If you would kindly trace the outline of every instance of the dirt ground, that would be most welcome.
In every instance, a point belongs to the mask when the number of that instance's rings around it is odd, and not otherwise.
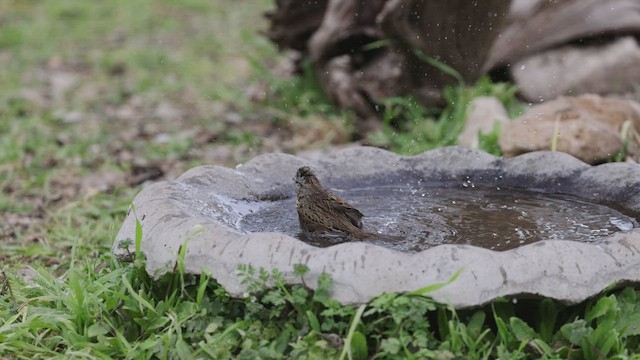
[[[261,153],[274,151],[295,152],[349,142],[348,120],[329,111],[315,110],[328,105],[292,77],[286,59],[259,32],[267,26],[262,13],[272,5],[270,1],[254,0],[237,4],[231,1],[214,2],[198,1],[179,3],[143,1],[138,17],[128,16],[134,6],[119,2],[112,4],[81,4],[68,0],[58,0],[47,3],[12,4],[0,19],[0,35],[17,37],[15,41],[0,41],[0,64],[6,71],[0,78],[6,85],[0,92],[0,189],[0,242],[5,249],[0,258],[53,261],[72,247],[54,245],[50,260],[34,248],[51,246],[53,233],[60,232],[60,216],[101,219],[104,214],[115,213],[111,227],[116,226],[124,208],[138,189],[149,182],[175,178],[190,167],[206,164],[234,166]],[[71,220],[65,227],[84,226]],[[287,97],[294,100],[285,104],[282,99]],[[44,38],[36,30],[48,34]]]

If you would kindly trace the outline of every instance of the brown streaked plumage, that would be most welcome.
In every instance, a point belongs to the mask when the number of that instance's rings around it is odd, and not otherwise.
[[[307,165],[299,168],[294,179],[296,186],[296,193],[297,197],[296,206],[298,216],[301,228],[305,231],[310,232],[340,232],[345,234],[350,237],[360,240],[367,238],[373,238],[386,237],[376,233],[372,233],[362,230],[363,225],[362,221],[363,215],[360,211],[338,196],[324,189],[313,171]]]

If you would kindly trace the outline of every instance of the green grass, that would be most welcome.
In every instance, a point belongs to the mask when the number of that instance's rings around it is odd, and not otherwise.
[[[639,292],[631,288],[611,290],[581,304],[569,307],[547,300],[513,302],[503,299],[480,309],[456,311],[425,296],[432,287],[404,295],[385,294],[359,307],[341,306],[327,296],[333,284],[329,276],[320,277],[317,290],[283,284],[279,271],[269,272],[246,265],[237,271],[253,291],[244,300],[232,297],[208,275],[185,275],[180,264],[175,273],[156,281],[147,276],[141,256],[132,264],[117,263],[108,250],[139,186],[130,181],[141,172],[161,168],[168,179],[197,164],[220,163],[231,165],[270,149],[266,139],[294,123],[303,128],[317,123],[353,129],[353,116],[336,110],[321,91],[309,65],[301,78],[278,78],[270,71],[282,61],[273,47],[257,31],[267,26],[260,13],[272,6],[271,1],[148,0],[128,1],[26,0],[0,3],[0,201],[0,358],[189,358],[414,359],[423,358],[584,359],[639,359]],[[485,94],[498,96],[513,115],[520,107],[509,84],[493,84],[484,78],[469,89],[458,85],[447,90],[445,109],[424,108],[411,99],[389,99],[380,104],[385,107],[383,130],[370,138],[371,142],[407,154],[455,143],[469,99]],[[499,129],[480,138],[486,149],[495,148]],[[252,86],[265,87],[263,99],[251,100],[245,95]],[[162,108],[179,110],[178,120],[158,113]],[[303,278],[307,269],[297,265],[295,272]]]
[[[640,348],[640,292],[631,288],[605,293],[583,304],[567,307],[549,300],[527,301],[520,305],[508,300],[499,300],[484,309],[457,311],[446,305],[437,303],[426,296],[429,290],[402,295],[385,294],[360,307],[342,306],[327,296],[333,284],[329,276],[321,276],[318,281],[318,290],[314,292],[300,285],[285,286],[279,271],[268,272],[245,265],[237,270],[252,291],[246,299],[234,299],[206,274],[199,276],[185,275],[179,265],[176,272],[157,281],[149,278],[144,269],[144,259],[126,265],[116,262],[107,254],[91,259],[72,259],[70,268],[60,277],[53,276],[46,268],[36,268],[32,282],[24,283],[8,271],[0,300],[0,353],[21,358],[77,357],[94,358],[260,358],[269,359],[292,358],[320,359],[331,358],[377,359],[456,358],[491,359],[638,359]],[[294,269],[303,279],[307,270],[303,265]]]
[[[465,125],[468,107],[473,98],[481,96],[493,96],[501,101],[511,116],[518,114],[524,109],[524,105],[515,99],[516,87],[505,83],[497,84],[492,82],[487,78],[482,78],[473,86],[469,87],[461,85],[449,86],[444,92],[445,108],[427,108],[411,98],[392,98],[382,101],[383,111],[383,126],[382,130],[369,136],[371,143],[378,146],[386,147],[398,153],[411,155],[444,146],[457,145],[457,140]],[[479,134],[480,149],[496,155],[501,155],[497,142],[499,135],[499,128],[495,128],[490,134]]]

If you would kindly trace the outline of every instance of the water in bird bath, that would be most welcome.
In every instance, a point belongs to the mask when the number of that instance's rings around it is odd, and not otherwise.
[[[639,225],[637,220],[607,206],[588,202],[569,195],[549,194],[518,190],[470,188],[420,188],[388,186],[371,188],[358,188],[345,191],[331,190],[364,213],[364,228],[368,231],[399,237],[401,240],[369,239],[364,241],[402,251],[419,251],[441,244],[468,244],[501,251],[542,240],[570,240],[586,242],[595,242],[619,231],[629,231]],[[314,246],[326,247],[348,240],[341,236],[321,236],[300,232],[294,198],[259,203],[255,210],[244,215],[237,224],[240,230],[248,232],[281,232],[300,239]]]

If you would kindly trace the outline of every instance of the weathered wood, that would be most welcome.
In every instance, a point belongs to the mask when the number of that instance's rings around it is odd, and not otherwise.
[[[275,9],[264,14],[270,21],[270,28],[266,31],[266,35],[277,45],[280,50],[289,49],[293,49],[304,53],[307,49],[307,42],[322,22],[328,2],[327,0],[277,0]]]
[[[481,69],[490,48],[501,29],[508,12],[510,1],[500,0],[468,1],[463,0],[447,1],[411,0],[389,0],[378,18],[385,38],[392,39],[394,51],[400,54],[403,71],[407,73],[411,89],[410,93],[426,104],[433,104],[441,101],[441,90],[449,84],[456,82],[454,78],[433,67],[420,58],[416,53],[430,57],[455,69],[466,82],[473,82],[482,74]]]
[[[474,81],[481,74],[481,70],[490,48],[502,28],[508,13],[510,1],[498,0],[471,1],[465,0],[443,1],[421,0],[389,0],[380,16],[380,23],[385,36],[395,41],[397,47],[408,55],[407,65],[411,66],[408,70],[415,71],[419,78],[428,79],[435,84],[446,84],[450,79],[449,75],[444,75],[411,54],[413,50],[420,50],[424,55],[432,57],[458,71],[466,81]]]
[[[398,95],[396,91],[388,91],[395,88],[394,84],[399,83],[397,78],[398,72],[392,69],[393,58],[386,59],[388,53],[384,50],[367,49],[366,46],[383,38],[376,24],[376,18],[386,0],[331,0],[322,23],[309,42],[309,53],[316,66],[317,74],[324,89],[339,106],[352,110],[361,118],[369,121],[359,123],[360,130],[366,131],[374,122],[370,120],[376,117],[375,105],[374,101],[385,97]]]

